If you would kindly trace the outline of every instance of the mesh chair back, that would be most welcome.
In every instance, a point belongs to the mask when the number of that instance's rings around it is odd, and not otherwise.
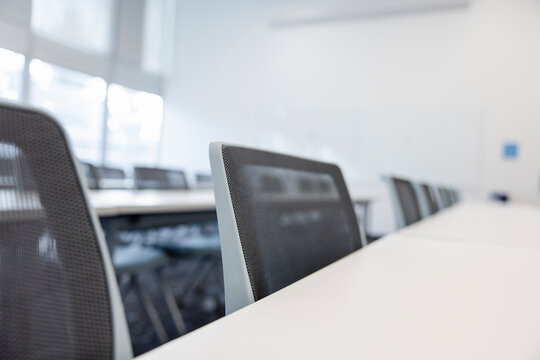
[[[252,301],[256,301],[312,273],[347,255],[361,247],[361,236],[353,206],[340,169],[335,165],[302,159],[295,157],[215,143],[211,147],[211,161],[223,256],[227,312],[234,311]],[[249,282],[240,283],[233,268],[242,266]],[[235,301],[235,292],[247,291],[249,297]],[[241,252],[230,251],[241,247]]]
[[[98,176],[100,179],[125,179],[125,174],[124,170],[121,169],[102,166],[101,166],[96,167],[96,168]]]
[[[188,185],[187,180],[184,172],[179,170],[164,169],[143,167],[134,167],[134,175],[135,187],[138,189],[149,189],[172,190],[188,190]]]
[[[436,213],[437,213],[439,209],[438,210],[437,201],[435,195],[432,190],[428,185],[424,184],[420,185],[420,186],[425,198],[427,201],[427,208],[430,216]]]
[[[402,216],[403,226],[408,226],[422,219],[417,196],[413,186],[411,182],[407,180],[398,178],[391,178],[390,180],[395,190],[396,195],[397,207]]]
[[[97,166],[96,169],[97,177],[99,181],[99,187],[102,189],[121,189],[126,187],[125,181],[126,177],[124,170],[117,168],[108,167],[104,166]]]
[[[208,189],[212,188],[213,184],[211,175],[209,174],[197,173],[196,176],[196,183],[198,188],[203,189]]]
[[[450,207],[453,203],[450,191],[448,189],[444,188],[439,188],[439,190],[442,206],[444,208]]]
[[[88,209],[74,160],[60,126],[49,117],[37,112],[8,105],[0,105],[0,159],[3,164],[11,162],[14,169],[12,187],[0,189],[0,357],[8,359],[27,359],[40,358],[55,359],[88,358],[110,359],[117,355],[113,338],[121,335],[113,329],[113,318],[125,320],[116,309],[119,299],[112,301],[111,295],[117,295],[117,288],[112,288],[114,277],[105,244],[95,231],[93,216]],[[128,357],[131,349],[124,349]]]

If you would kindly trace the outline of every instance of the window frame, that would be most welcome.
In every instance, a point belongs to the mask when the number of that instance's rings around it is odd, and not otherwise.
[[[32,29],[32,0],[12,0],[18,2],[21,10],[18,14],[0,12],[0,47],[22,54],[25,58],[25,63],[23,68],[21,93],[18,102],[29,105],[30,97],[30,64],[32,60],[36,59],[71,70],[102,78],[107,83],[107,88],[102,117],[102,127],[100,157],[100,164],[105,165],[107,161],[107,125],[108,113],[107,104],[110,84],[117,84],[134,90],[148,92],[162,97],[165,105],[164,88],[165,77],[170,70],[173,48],[173,38],[165,36],[163,40],[163,67],[160,74],[147,71],[143,68],[142,53],[144,37],[138,38],[141,52],[136,59],[125,59],[118,52],[118,45],[121,35],[129,24],[121,21],[122,10],[134,3],[133,0],[112,0],[111,30],[109,42],[110,50],[108,54],[102,54],[95,52],[80,50],[41,36]],[[167,11],[164,20],[168,29],[174,30],[174,16],[169,15],[175,13],[175,0],[164,0]],[[156,164],[160,162],[162,151],[163,118],[156,160]],[[144,12],[146,0],[138,0],[139,7]],[[144,26],[144,15],[142,18],[140,26]]]

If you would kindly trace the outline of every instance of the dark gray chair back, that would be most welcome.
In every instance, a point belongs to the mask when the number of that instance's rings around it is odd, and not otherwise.
[[[95,167],[100,189],[121,189],[126,188],[126,182],[125,184],[126,176],[124,170],[117,168],[110,167],[104,166],[97,166]]]
[[[105,241],[96,230],[96,218],[88,206],[78,173],[76,161],[72,155],[63,132],[58,123],[45,114],[11,105],[0,104],[0,158],[4,165],[8,159],[13,163],[13,187],[0,189],[0,357],[7,359],[58,359],[89,358],[98,359],[129,358],[131,351],[124,314]]]
[[[414,187],[410,181],[404,179],[393,177],[389,178],[390,184],[393,188],[395,193],[393,197],[394,205],[397,210],[397,213],[401,214],[398,227],[407,226],[412,224],[418,221],[422,218],[417,196]]]
[[[445,208],[450,207],[455,202],[453,202],[451,193],[449,189],[440,187],[442,188],[439,188],[439,192],[441,200],[442,207]]]
[[[351,200],[340,169],[336,165],[268,152],[217,143],[212,143],[210,153],[224,267],[227,312],[231,312],[260,299],[324,267],[360,248],[362,243],[358,223]]]
[[[421,184],[420,186],[422,193],[423,191],[424,196],[427,201],[427,208],[429,215],[432,215],[438,212],[439,210],[437,203],[437,200],[432,188],[431,188],[426,184]]]
[[[196,178],[196,182],[197,188],[202,189],[211,189],[213,185],[213,183],[212,178],[210,174],[197,173],[195,176]]]
[[[146,189],[169,190],[188,190],[188,185],[187,180],[184,172],[180,170],[163,169],[146,167],[134,167],[134,180],[136,189]]]
[[[80,164],[81,168],[86,180],[86,183],[89,189],[94,190],[98,190],[99,188],[99,178],[96,167],[93,164],[81,161]]]

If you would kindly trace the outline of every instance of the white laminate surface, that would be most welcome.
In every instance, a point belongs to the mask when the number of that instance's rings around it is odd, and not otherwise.
[[[214,195],[212,190],[187,190],[183,191],[147,190],[100,190],[98,191],[91,191],[89,195],[90,201],[99,216],[110,216],[132,214],[145,214],[175,212],[210,211],[215,210],[215,204]]]
[[[425,236],[417,237],[397,234],[388,236],[286,288],[239,311],[141,356],[143,360],[164,359],[354,359],[475,360],[540,359],[540,248],[501,247],[487,243],[436,241]]]
[[[436,237],[447,240],[485,242],[522,246],[540,246],[540,206],[526,203],[515,203],[477,202],[467,201],[458,204],[424,220],[400,230],[399,233],[403,235]]]

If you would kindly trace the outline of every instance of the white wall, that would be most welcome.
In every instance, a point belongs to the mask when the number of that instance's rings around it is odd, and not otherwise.
[[[448,182],[479,194],[495,190],[510,192],[514,197],[538,200],[540,157],[540,3],[536,0],[473,0],[468,8],[284,27],[271,26],[271,2],[233,0],[179,0],[174,69],[166,91],[163,164],[198,170],[208,169],[207,146],[210,140],[223,140],[296,153],[339,162],[350,182],[375,182],[381,172],[392,172],[439,182]],[[501,157],[503,141],[517,141],[520,145],[520,157],[514,162]]]

